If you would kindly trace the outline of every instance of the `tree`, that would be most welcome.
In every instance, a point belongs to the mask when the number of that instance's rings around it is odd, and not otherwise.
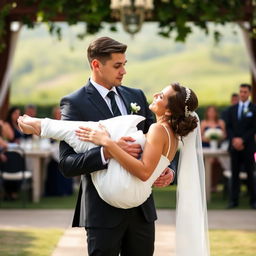
[[[103,22],[111,23],[111,30],[117,30],[115,24],[116,21],[111,14],[110,5],[110,0],[53,0],[1,0],[0,7],[0,91],[6,73],[6,69],[10,53],[11,34],[10,25],[11,21],[18,21],[32,29],[38,21],[47,23],[50,34],[56,36],[61,40],[61,29],[55,21],[65,21],[71,26],[84,21],[85,28],[83,33],[76,35],[81,38],[89,34],[93,34],[99,31],[102,27]],[[256,0],[164,0],[155,0],[151,20],[158,22],[159,27],[158,32],[160,36],[169,37],[174,36],[176,41],[185,41],[188,35],[192,32],[191,21],[208,35],[208,29],[209,21],[217,25],[224,25],[231,22],[238,22],[243,30],[249,51],[251,62],[252,72],[255,76],[252,79],[254,86],[254,100],[256,100],[256,63]],[[221,35],[216,26],[214,36],[216,41],[220,40]]]

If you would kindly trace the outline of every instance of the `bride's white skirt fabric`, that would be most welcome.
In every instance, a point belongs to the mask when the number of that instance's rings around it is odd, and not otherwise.
[[[128,172],[114,159],[110,160],[107,169],[98,171],[91,173],[93,183],[100,197],[106,202],[112,206],[125,209],[135,207],[141,205],[151,195],[151,187],[155,180],[159,177],[162,172],[169,164],[169,160],[165,157],[161,156],[160,160],[155,170],[149,179],[145,182],[142,181]],[[43,119],[41,125],[41,136],[59,140],[63,140],[71,146],[76,153],[80,153],[85,152],[90,149],[97,146],[93,143],[80,141],[75,133],[79,126],[88,127],[95,129],[99,129],[99,123],[105,126],[114,141],[124,136],[130,136],[132,137],[143,147],[145,143],[145,135],[137,129],[136,125],[145,119],[143,116],[135,115],[124,115],[96,122],[65,121],[61,120]]]

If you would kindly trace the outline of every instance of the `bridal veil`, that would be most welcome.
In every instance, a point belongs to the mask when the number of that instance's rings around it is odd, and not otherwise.
[[[195,115],[198,119],[198,124],[196,128],[186,136],[182,140],[180,149],[180,153],[178,169],[178,181],[176,215],[176,256],[210,256],[208,233],[207,207],[206,203],[205,184],[205,172],[203,159],[202,144],[199,123],[199,119],[197,114],[194,112],[190,115]]]

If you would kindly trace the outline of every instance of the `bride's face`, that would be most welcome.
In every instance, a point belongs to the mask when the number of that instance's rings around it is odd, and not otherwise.
[[[168,98],[174,94],[175,94],[174,90],[173,90],[172,86],[166,86],[161,92],[154,94],[153,98],[153,102],[150,104],[149,109],[158,116],[164,116],[167,110]]]

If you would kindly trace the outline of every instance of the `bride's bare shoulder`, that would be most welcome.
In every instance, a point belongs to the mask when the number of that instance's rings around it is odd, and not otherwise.
[[[165,131],[162,125],[158,123],[155,123],[150,126],[150,127],[147,135],[150,136],[159,136],[158,139],[162,138],[162,137],[165,132]]]

